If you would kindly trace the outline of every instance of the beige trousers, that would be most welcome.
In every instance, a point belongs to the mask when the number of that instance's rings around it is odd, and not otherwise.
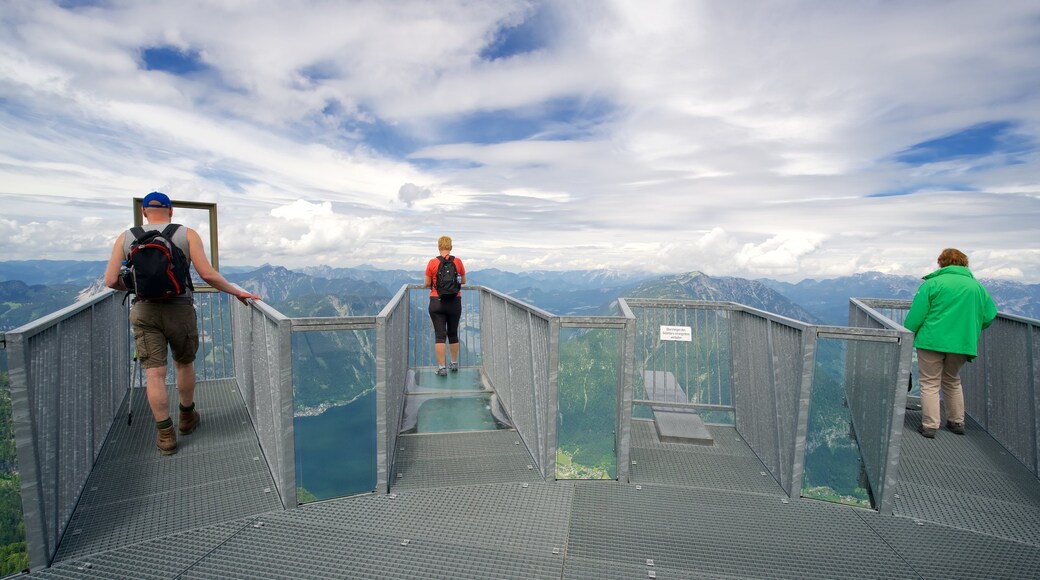
[[[940,425],[940,404],[939,393],[941,389],[946,409],[946,416],[949,421],[956,423],[964,423],[964,404],[962,386],[959,374],[961,367],[965,364],[967,359],[965,355],[940,352],[917,348],[919,379],[921,388],[922,422],[923,427],[938,429]]]

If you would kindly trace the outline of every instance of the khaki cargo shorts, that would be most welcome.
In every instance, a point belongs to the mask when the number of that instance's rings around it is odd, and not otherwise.
[[[193,304],[169,304],[138,302],[131,307],[130,318],[134,333],[136,353],[142,368],[146,369],[167,366],[167,349],[172,350],[173,360],[178,363],[185,364],[194,362],[199,344],[199,339],[195,309]]]

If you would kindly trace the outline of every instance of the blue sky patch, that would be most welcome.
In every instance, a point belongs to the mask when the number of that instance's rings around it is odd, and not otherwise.
[[[905,164],[916,165],[1000,154],[1011,155],[1026,152],[1032,149],[1032,145],[1026,137],[1015,133],[1018,124],[1008,121],[996,121],[976,125],[948,135],[919,143],[897,154],[894,159]]]
[[[256,180],[242,173],[233,170],[229,167],[222,164],[209,164],[198,167],[195,172],[199,176],[206,179],[222,183],[232,191],[242,193],[246,191],[246,186],[257,182]]]
[[[490,61],[504,59],[537,51],[547,46],[548,34],[552,26],[551,14],[545,5],[540,5],[521,22],[515,25],[500,28],[490,43],[481,50],[480,57],[485,60]]]
[[[536,138],[546,140],[569,140],[587,137],[616,110],[611,103],[602,99],[563,98],[555,100],[533,107],[505,110],[480,111],[453,119],[440,128],[441,143],[465,142],[470,143],[491,144]]]
[[[299,70],[300,76],[308,83],[312,85],[319,84],[323,81],[338,78],[339,72],[335,65],[330,62],[318,62],[303,68]]]
[[[951,191],[962,192],[977,191],[977,188],[963,184],[937,183],[923,183],[909,186],[895,188],[885,191],[867,195],[868,198],[873,198],[894,197],[911,195],[923,191]]]
[[[182,76],[206,70],[208,66],[201,60],[198,51],[192,50],[185,51],[179,48],[171,46],[157,46],[143,49],[141,53],[145,70],[155,70],[167,72],[175,75]]]
[[[374,115],[367,115],[365,110],[358,111],[358,115],[347,115],[343,109],[342,105],[337,102],[334,111],[329,111],[329,105],[325,106],[327,113],[340,115],[342,119],[339,126],[347,134],[353,136],[360,136],[363,145],[376,152],[398,158],[403,158],[423,145],[397,126],[386,122]]]
[[[107,0],[58,0],[57,5],[64,9],[74,9],[84,7],[102,6],[108,4]]]

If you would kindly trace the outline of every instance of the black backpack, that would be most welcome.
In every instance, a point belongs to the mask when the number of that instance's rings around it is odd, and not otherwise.
[[[455,299],[461,290],[461,284],[454,258],[450,255],[446,257],[438,256],[440,263],[434,283],[434,286],[439,297],[443,299]]]
[[[187,289],[194,290],[189,273],[188,262],[183,252],[173,241],[173,237],[180,224],[170,224],[163,230],[145,230],[140,227],[131,228],[130,233],[134,236],[121,275],[123,282],[129,293],[135,294],[136,299],[153,300],[165,300],[179,296]]]

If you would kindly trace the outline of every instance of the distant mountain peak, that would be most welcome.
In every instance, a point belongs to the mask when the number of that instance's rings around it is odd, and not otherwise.
[[[819,321],[815,316],[780,293],[757,281],[731,277],[712,277],[698,271],[684,273],[647,280],[639,284],[627,295],[634,298],[698,300],[733,302],[771,312],[808,323],[813,323]]]

